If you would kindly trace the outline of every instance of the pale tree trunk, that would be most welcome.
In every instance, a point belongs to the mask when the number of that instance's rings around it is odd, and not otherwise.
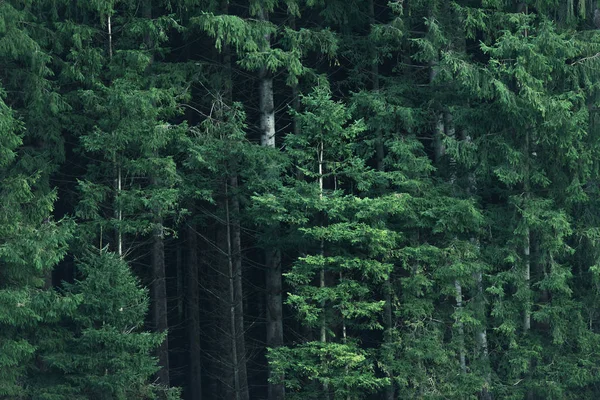
[[[282,319],[283,313],[281,267],[281,255],[279,249],[266,249],[266,279],[267,301],[266,307],[267,325],[267,346],[270,348],[276,348],[283,345],[283,326]],[[270,400],[282,400],[285,396],[284,384],[279,383],[273,383],[269,382],[268,393]],[[283,378],[273,376],[269,367],[269,378]]]
[[[323,178],[324,164],[324,143],[320,141],[318,149],[318,172],[319,194],[321,201],[323,198],[324,182]],[[326,343],[327,341],[325,312],[324,308],[325,304],[322,303],[323,312],[320,337],[321,342]],[[322,290],[326,286],[325,277],[325,269],[321,269],[320,274],[319,285]],[[325,240],[321,239],[320,244],[320,255],[324,257],[324,241]]]
[[[524,307],[523,318],[523,330],[525,334],[530,330],[531,326],[531,308],[529,299],[530,285],[531,268],[530,253],[530,231],[528,227],[526,230],[523,249],[524,263],[523,277],[525,285],[525,289],[528,293],[528,298],[527,302]]]
[[[259,103],[260,119],[261,141],[262,146],[274,148],[275,146],[275,117],[274,108],[273,85],[273,79],[271,74],[264,65],[259,72]],[[268,12],[261,6],[258,17],[262,21],[268,21],[269,17]],[[270,35],[268,34],[264,36],[265,41],[265,45],[262,51],[267,53],[270,49]]]
[[[189,398],[193,400],[202,400],[201,361],[200,332],[199,314],[200,312],[199,301],[199,271],[198,248],[196,229],[195,225],[191,223],[187,228],[187,244],[188,248],[187,267],[186,303],[188,345],[189,345],[188,361],[189,365],[188,376],[189,382],[188,386],[189,394]]]
[[[120,224],[122,220],[122,207],[118,204],[122,188],[122,172],[116,152],[113,155],[114,188],[115,193],[114,214],[115,219],[116,219],[119,225],[116,227],[115,232],[116,249],[120,257],[123,257],[123,251],[122,234]],[[108,42],[109,40],[108,47],[109,59],[111,62],[113,57],[112,26],[111,18],[110,14],[107,18]]]
[[[523,277],[528,297],[527,303],[525,304],[523,316],[523,330],[525,334],[531,329],[531,308],[529,299],[531,270],[530,243],[531,239],[529,227],[527,225],[523,246],[524,266]],[[526,133],[525,148],[526,160],[524,182],[524,197],[526,201],[529,199],[530,187],[529,154],[530,156],[530,137],[529,132]]]
[[[319,195],[320,199],[323,200],[324,188],[324,144],[322,140],[318,146],[318,173]],[[327,342],[326,316],[325,307],[326,306],[325,301],[321,302],[322,313],[320,333],[320,340],[323,344]],[[326,273],[324,268],[320,269],[319,284],[320,289],[324,289],[326,286]],[[323,388],[325,395],[325,399],[329,400],[329,387],[327,383],[323,383]],[[324,240],[320,239],[320,254],[322,257],[325,255]]]
[[[527,226],[525,234],[524,247],[523,245],[524,267],[523,276],[527,292],[529,298],[531,269],[530,252],[530,228]],[[528,201],[530,190],[530,173],[529,168],[530,146],[530,135],[528,130],[526,134],[525,147],[526,163],[525,167],[524,188],[524,198]],[[531,312],[529,300],[525,306],[523,317],[523,330],[525,334],[531,329]],[[519,5],[520,9],[519,12],[523,12],[524,14],[528,14],[528,4],[522,1]],[[523,35],[528,36],[528,32],[526,29]]]
[[[466,373],[466,359],[465,355],[464,334],[464,324],[460,321],[456,321],[458,331],[459,355],[459,361],[461,370],[463,374]],[[456,292],[455,297],[456,305],[459,310],[463,308],[462,287],[459,280],[457,278],[454,283]]]
[[[482,323],[481,327],[478,327],[476,331],[476,340],[478,347],[479,356],[481,363],[485,369],[485,381],[484,386],[481,390],[480,395],[480,400],[491,400],[492,396],[488,389],[491,383],[489,355],[488,351],[487,330],[485,315],[485,302],[483,286],[483,278],[481,270],[475,273],[475,279],[477,287],[477,306]]]
[[[523,249],[524,264],[523,269],[523,277],[527,298],[523,313],[523,332],[526,336],[531,328],[531,288],[530,284],[531,274],[531,232],[528,225],[525,230]],[[530,192],[530,164],[529,166],[531,150],[529,129],[527,130],[525,144],[525,160],[524,193],[524,197],[525,201],[529,200]],[[528,4],[522,1],[519,5],[520,11],[527,15],[529,12]],[[533,390],[529,389],[526,395],[527,399],[533,399],[534,395]],[[528,36],[528,30],[525,28],[524,35],[527,39]],[[533,361],[534,360],[529,359],[530,367]]]
[[[281,253],[278,248],[265,249],[266,287],[267,347],[276,348],[283,345],[283,319]],[[259,70],[259,100],[261,143],[263,147],[275,148],[275,117],[273,83],[273,78],[268,69],[264,67]],[[268,400],[283,400],[285,396],[285,388],[282,381],[284,377],[274,376],[269,366]],[[268,12],[261,5],[258,17],[261,21],[269,21]],[[270,34],[264,36],[265,44],[262,50],[267,53],[270,49]],[[270,382],[273,378],[282,382]]]

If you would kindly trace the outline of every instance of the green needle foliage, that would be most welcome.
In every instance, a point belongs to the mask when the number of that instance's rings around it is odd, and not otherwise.
[[[595,0],[306,0],[167,0],[131,1],[8,0],[0,2],[0,399],[166,399],[364,399],[597,399],[600,395],[600,201],[600,3]]]

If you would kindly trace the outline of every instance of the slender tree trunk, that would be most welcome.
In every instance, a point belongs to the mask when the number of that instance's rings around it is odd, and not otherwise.
[[[226,232],[228,276],[228,306],[229,318],[228,322],[230,341],[227,357],[228,361],[223,365],[223,369],[230,369],[233,375],[233,382],[229,379],[224,379],[227,392],[234,392],[229,397],[238,400],[249,400],[249,390],[247,374],[247,356],[246,352],[243,295],[242,256],[239,196],[237,195],[238,182],[237,174],[229,177],[225,183]],[[222,64],[224,68],[225,83],[224,87],[223,104],[231,105],[233,88],[232,82],[231,51],[229,45],[224,45],[222,55]],[[220,0],[220,10],[224,15],[229,13],[229,0]]]
[[[233,255],[231,235],[230,210],[229,205],[229,197],[226,182],[226,195],[225,204],[226,210],[227,256],[229,288],[229,299],[230,333],[230,347],[232,355],[231,359],[233,372],[234,384],[233,388],[235,400],[241,400],[241,386],[240,371],[238,361],[238,342],[237,340],[238,334],[236,330],[237,326],[236,319],[235,273],[233,259]]]
[[[236,364],[239,383],[239,400],[249,400],[249,391],[247,375],[247,365],[245,339],[245,331],[243,301],[243,281],[241,241],[241,229],[239,217],[240,213],[240,207],[238,195],[236,192],[238,187],[238,178],[235,176],[230,178],[230,185],[233,191],[230,195],[231,207],[231,211],[229,219],[231,240],[231,261],[233,268],[232,274],[234,287],[235,329],[235,337],[237,356]]]
[[[476,331],[476,340],[478,347],[479,357],[482,365],[485,370],[485,375],[484,377],[485,381],[484,386],[481,390],[480,395],[480,400],[492,400],[492,396],[489,391],[489,387],[491,383],[490,369],[488,349],[487,330],[485,320],[485,303],[483,285],[483,275],[481,271],[477,271],[475,274],[475,278],[477,289],[477,302],[476,306],[478,310],[479,316],[482,322],[481,326]]]
[[[167,292],[165,265],[164,238],[164,227],[161,207],[159,206],[152,210],[154,227],[152,238],[152,273],[153,277],[152,286],[152,298],[154,330],[160,333],[167,333],[168,329],[168,315]],[[158,363],[161,368],[157,374],[158,383],[166,386],[170,386],[169,351],[168,338],[167,336],[158,349]],[[150,20],[152,19],[152,0],[144,1],[141,11],[143,18]],[[152,186],[160,186],[159,179],[151,175],[150,182]],[[153,47],[153,39],[148,35],[144,40],[150,49]],[[151,58],[149,66],[153,63],[153,57],[151,53]]]
[[[267,344],[268,348],[276,348],[283,345],[283,315],[282,296],[281,253],[278,248],[265,249],[266,287]],[[261,138],[261,146],[275,148],[275,116],[273,86],[273,79],[267,68],[263,67],[259,72],[259,103]],[[283,377],[274,376],[269,366],[268,400],[283,400],[285,396],[285,389],[283,383]],[[269,21],[269,16],[266,10],[261,6],[258,17],[262,21]],[[263,51],[268,52],[270,48],[270,36],[268,33],[265,37],[265,45]],[[271,382],[272,379],[276,379],[281,382]],[[275,231],[279,228],[275,227]]]
[[[282,300],[281,257],[279,249],[266,249],[266,279],[267,301],[266,307],[267,325],[267,346],[270,348],[276,348],[283,345],[283,305]],[[268,393],[269,399],[274,400],[282,400],[285,396],[284,385],[280,383],[269,382]],[[283,377],[274,377],[269,367],[269,379],[283,379]]]
[[[323,199],[324,187],[324,143],[320,141],[318,149],[318,175],[319,193],[320,199]],[[327,322],[325,308],[325,301],[321,301],[322,314],[320,332],[320,340],[323,344],[327,342],[327,331],[326,326]],[[319,285],[320,289],[324,289],[326,286],[326,273],[324,268],[320,270],[319,281]],[[329,387],[327,383],[323,383],[323,388],[325,395],[325,399],[329,400]],[[321,238],[320,245],[320,254],[322,257],[325,255],[324,240]]]
[[[486,308],[483,279],[483,272],[480,270],[473,274],[476,285],[475,305],[477,316],[481,323],[476,329],[475,333],[475,337],[477,345],[477,352],[480,363],[484,369],[484,377],[485,381],[479,396],[480,400],[492,400],[492,396],[489,390],[491,383],[491,376],[490,372],[491,368],[489,359],[487,333]],[[475,196],[477,189],[477,185],[476,178],[473,172],[469,170],[467,179],[468,183],[467,191],[470,196]],[[461,134],[461,139],[463,142],[470,143],[472,139],[463,131]],[[471,242],[479,248],[479,241],[475,238],[471,238]]]
[[[459,338],[458,336],[459,348],[459,358],[460,366],[462,373],[466,373],[466,359],[465,355],[464,334],[464,324],[460,321],[456,321]],[[462,287],[458,279],[456,279],[454,283],[456,292],[455,297],[457,309],[461,310],[463,306]]]
[[[452,116],[447,112],[440,112],[436,118],[436,124],[434,134],[434,151],[435,163],[439,168],[442,158],[445,154],[445,147],[443,144],[443,135],[447,135],[451,137],[455,136],[455,129],[452,120]],[[460,369],[462,373],[466,373],[466,358],[464,332],[464,323],[456,319],[455,324],[458,335],[458,352]],[[463,306],[462,284],[459,279],[454,280],[456,306],[459,312]],[[450,181],[453,185],[456,179],[455,164],[454,160],[450,160]],[[433,64],[430,76],[432,82],[436,74],[435,68],[436,64]]]
[[[523,246],[524,264],[523,277],[525,285],[525,288],[528,294],[527,301],[524,308],[523,319],[523,330],[525,334],[531,329],[531,309],[529,297],[530,288],[531,266],[530,248],[531,244],[530,230],[527,226]],[[530,145],[530,137],[529,132],[526,134],[525,147],[526,163],[525,167],[524,186],[524,197],[526,201],[528,200],[530,191],[529,163]]]
[[[164,230],[162,218],[158,209],[155,213],[152,250],[152,264],[153,280],[152,285],[154,330],[161,333],[167,332],[168,328],[167,290],[166,286],[164,244]],[[159,366],[161,367],[157,375],[159,383],[169,387],[170,382],[169,377],[169,353],[168,340],[166,337],[158,349]]]
[[[123,251],[122,234],[120,224],[122,220],[122,209],[119,203],[119,199],[122,188],[122,171],[116,152],[113,155],[114,185],[114,190],[115,194],[114,199],[114,218],[118,221],[118,225],[115,230],[115,238],[117,252],[121,258],[123,255]],[[111,17],[110,14],[107,18],[108,39],[109,41],[108,46],[109,60],[112,61],[113,55],[112,30],[112,24]]]
[[[259,102],[260,118],[261,140],[261,145],[267,147],[275,148],[275,117],[274,108],[273,85],[273,77],[264,65],[259,72]],[[262,21],[269,21],[269,16],[266,10],[261,6],[259,14],[259,19]],[[266,34],[264,38],[265,40],[264,52],[268,52],[270,49],[270,35]]]
[[[187,332],[189,351],[188,388],[191,400],[202,400],[201,360],[200,333],[199,315],[200,313],[199,282],[199,272],[198,247],[196,230],[196,226],[191,223],[187,228],[187,242],[188,248],[187,271],[186,300],[187,328]]]
[[[323,180],[324,166],[324,143],[320,141],[318,152],[318,173],[319,193],[320,199],[323,199],[324,179]],[[326,344],[327,340],[325,311],[324,308],[325,304],[322,303],[323,314],[320,332],[320,341]],[[319,282],[319,286],[322,290],[326,285],[325,278],[325,269],[321,269],[320,274]],[[320,252],[321,256],[324,256],[324,241],[325,240],[321,239],[320,244]]]

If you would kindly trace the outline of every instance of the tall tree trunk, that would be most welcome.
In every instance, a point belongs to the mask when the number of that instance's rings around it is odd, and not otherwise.
[[[464,333],[464,324],[460,321],[456,321],[458,333],[459,357],[459,361],[461,370],[463,374],[466,373],[466,358],[465,354]],[[459,280],[457,278],[454,282],[456,292],[455,297],[456,305],[458,310],[461,310],[463,306],[462,287]]]
[[[235,325],[237,356],[237,364],[239,380],[240,384],[239,389],[239,400],[249,400],[249,389],[247,375],[247,365],[245,339],[245,331],[243,301],[243,281],[241,241],[240,210],[239,198],[237,193],[238,181],[237,175],[230,178],[230,185],[233,191],[230,195],[231,205],[230,224],[231,222],[231,237],[232,251],[231,255],[233,267],[234,298],[235,316]]]
[[[265,249],[266,285],[267,296],[266,305],[267,329],[267,348],[277,348],[283,344],[283,321],[281,253],[278,248]],[[262,67],[259,72],[259,103],[261,138],[261,146],[275,148],[275,116],[273,86],[273,79],[266,67]],[[285,398],[285,389],[283,383],[283,377],[274,376],[269,366],[268,400],[281,400]],[[269,21],[268,13],[261,4],[258,17],[262,21]],[[263,51],[268,52],[270,48],[270,34],[264,36],[265,44]],[[274,227],[275,232],[279,227]],[[270,380],[277,380],[275,383]]]
[[[492,400],[492,396],[489,391],[489,387],[491,383],[490,368],[487,335],[487,329],[485,317],[485,302],[483,286],[483,276],[482,271],[477,271],[475,274],[476,288],[477,290],[476,305],[481,322],[481,326],[477,328],[475,333],[479,356],[481,364],[485,370],[484,384],[479,396],[481,400]]]
[[[188,357],[189,370],[188,381],[189,398],[192,400],[202,400],[201,359],[200,334],[199,314],[200,312],[199,297],[199,273],[198,246],[195,224],[190,223],[187,228],[187,243],[188,247],[187,268],[186,303],[187,325],[187,334],[189,350]]]
[[[530,230],[528,226],[526,229],[523,246],[524,265],[523,276],[525,286],[528,296],[524,309],[523,316],[523,330],[525,334],[531,329],[531,308],[529,296],[530,288],[531,264],[530,250],[531,242]],[[526,160],[524,182],[524,197],[526,202],[529,198],[530,190],[530,173],[529,169],[530,141],[530,137],[529,132],[526,133],[525,150]]]
[[[223,364],[223,368],[231,370],[233,379],[225,379],[226,392],[234,392],[227,397],[238,400],[249,400],[249,390],[247,372],[247,359],[245,339],[245,331],[243,297],[242,249],[241,242],[240,205],[237,191],[238,185],[238,178],[236,174],[228,177],[225,183],[226,233],[228,277],[228,303],[229,319],[228,323],[229,329],[229,347],[227,356],[228,360]],[[224,44],[222,54],[222,63],[224,71],[223,103],[227,106],[231,104],[233,93],[231,59],[231,50],[229,46]],[[225,16],[229,11],[229,0],[220,0],[220,10]],[[218,110],[218,115],[222,117],[222,113]],[[237,169],[232,164],[232,170]]]
[[[226,197],[225,201],[226,213],[227,245],[229,289],[230,340],[233,375],[233,398],[236,400],[249,400],[249,395],[247,379],[245,343],[244,336],[244,326],[242,294],[241,245],[241,241],[239,221],[239,204],[236,193],[231,194],[228,188],[229,184],[234,191],[237,189],[237,177],[231,177],[226,185]]]
[[[440,112],[436,117],[436,124],[434,134],[434,151],[435,163],[439,168],[442,158],[445,154],[445,147],[443,144],[443,135],[447,135],[451,137],[455,136],[455,130],[452,121],[452,116],[447,112]],[[457,330],[458,338],[457,337],[458,347],[459,364],[462,373],[466,373],[466,358],[464,334],[464,326],[463,322],[457,319],[454,324]],[[462,284],[457,277],[454,281],[456,308],[460,311],[463,306]],[[451,159],[450,174],[450,182],[453,184],[456,179],[455,162]],[[433,66],[430,75],[431,82],[435,77],[437,71],[435,70],[437,63],[431,65]]]
[[[323,199],[324,189],[324,144],[321,140],[319,144],[318,153],[318,175],[319,193],[320,199]],[[325,308],[326,305],[324,299],[321,303],[322,312],[323,312],[321,320],[320,335],[320,340],[323,344],[327,342],[327,322]],[[320,269],[319,284],[320,289],[324,289],[326,286],[326,272],[324,268]],[[329,400],[330,397],[329,392],[329,387],[327,383],[323,383],[323,388],[325,395],[325,399]],[[324,257],[325,253],[324,239],[320,239],[320,253],[321,257]],[[323,225],[324,221],[322,221]]]
[[[473,274],[476,286],[475,305],[477,316],[481,323],[475,330],[475,338],[477,345],[477,352],[480,363],[484,369],[484,384],[479,395],[480,400],[492,400],[492,396],[489,390],[491,383],[491,376],[490,372],[491,368],[489,357],[487,334],[486,305],[484,293],[483,272],[479,270]],[[477,183],[475,175],[473,171],[469,171],[467,178],[467,192],[471,197],[476,195],[477,188]],[[462,142],[470,143],[472,139],[462,130],[461,137]],[[479,248],[479,240],[476,238],[471,238],[471,242]]]
[[[114,188],[114,218],[118,221],[118,225],[115,230],[115,239],[117,252],[121,258],[123,255],[122,233],[120,223],[122,220],[122,209],[119,203],[119,199],[122,188],[122,170],[116,152],[113,155]],[[108,40],[109,41],[108,45],[109,61],[112,61],[113,55],[112,30],[112,24],[111,17],[110,14],[107,18]]]
[[[167,293],[165,271],[164,238],[164,230],[162,217],[160,215],[160,210],[156,210],[154,220],[155,227],[153,233],[152,256],[152,270],[153,276],[152,287],[153,313],[154,331],[162,333],[168,331],[168,322]],[[159,383],[169,387],[170,382],[169,377],[169,355],[168,338],[165,338],[158,350],[159,365],[161,368],[157,374]]]
[[[167,292],[165,265],[164,240],[164,224],[161,207],[157,206],[152,210],[154,227],[152,238],[152,289],[153,323],[155,332],[166,333],[168,330],[168,315]],[[161,344],[158,350],[158,363],[161,368],[157,374],[158,383],[166,386],[170,385],[169,355],[168,336]],[[150,20],[152,19],[152,0],[144,1],[141,11],[143,18]],[[151,175],[150,182],[152,186],[160,186],[159,179]],[[149,49],[153,48],[153,41],[149,35],[144,38]],[[153,56],[151,51],[151,58],[149,66],[153,63]]]
[[[267,147],[275,148],[275,117],[274,108],[273,85],[273,78],[271,74],[264,65],[259,72],[259,103],[260,119],[261,141],[261,145]],[[261,4],[258,17],[262,21],[268,21],[269,17],[268,13]],[[264,38],[265,40],[264,52],[270,51],[270,34],[266,34]]]

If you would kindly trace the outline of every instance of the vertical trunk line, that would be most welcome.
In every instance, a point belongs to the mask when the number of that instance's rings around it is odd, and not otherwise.
[[[118,253],[120,257],[123,257],[123,241],[122,236],[121,223],[123,218],[122,213],[122,208],[120,204],[118,206],[118,213],[117,217],[119,224],[117,231]],[[117,163],[117,197],[119,198],[121,194],[122,188],[122,172],[121,165]]]
[[[283,315],[282,292],[281,259],[281,251],[277,248],[266,249],[265,255],[266,277],[265,281],[266,285],[267,347],[276,348],[283,345]],[[273,79],[271,74],[264,65],[259,71],[259,107],[260,115],[261,147],[276,148],[275,113],[273,87]],[[280,376],[274,377],[269,366],[268,371],[268,400],[283,400],[285,396],[285,387],[283,383],[284,377]],[[269,21],[269,13],[260,2],[258,16],[259,20],[265,22]],[[271,47],[271,37],[267,32],[264,37],[263,51],[268,52]],[[275,378],[280,382],[270,382]],[[275,234],[278,227],[274,226]],[[298,128],[295,124],[294,129]]]
[[[324,143],[321,141],[318,146],[318,169],[319,197],[321,201],[323,198],[323,192],[324,184],[323,175]],[[324,301],[320,304],[323,309],[323,313],[321,327],[320,338],[321,342],[326,343],[327,339],[326,330],[325,305]],[[320,271],[320,275],[319,286],[322,290],[325,286],[325,270],[323,267]],[[324,257],[324,241],[322,238],[320,241],[320,255]]]
[[[225,182],[225,198],[226,218],[227,250],[229,282],[230,333],[231,337],[232,362],[233,364],[234,382],[235,400],[241,400],[240,393],[240,382],[238,362],[237,336],[236,327],[236,302],[234,288],[235,288],[234,279],[234,272],[232,252],[231,233],[231,229],[228,188],[228,184]]]
[[[442,140],[443,135],[447,135],[451,137],[455,136],[455,130],[453,124],[452,117],[449,112],[439,112],[436,118],[436,123],[434,135],[434,150],[435,164],[439,167],[442,158],[445,154],[445,147]],[[466,373],[466,358],[464,334],[464,323],[457,318],[455,321],[455,325],[458,332],[458,350],[459,364],[462,374]],[[463,309],[462,286],[460,281],[457,277],[454,281],[456,307],[459,312]],[[450,173],[450,183],[454,184],[456,178],[455,165],[455,161],[450,159],[450,167],[452,167]],[[430,76],[432,81],[436,74],[435,69],[437,62],[433,64]]]
[[[112,60],[113,56],[112,34],[112,28],[111,19],[111,15],[109,14],[107,18],[108,31],[109,49],[109,60]]]
[[[155,331],[161,333],[167,333],[168,329],[168,318],[167,295],[165,267],[164,242],[164,228],[160,208],[154,211],[154,221],[152,261],[153,281],[152,285],[153,301],[153,311]],[[169,353],[168,338],[165,338],[158,350],[159,365],[161,368],[158,373],[159,382],[166,386],[170,386],[169,369]],[[154,184],[155,179],[151,179]]]
[[[236,326],[235,331],[237,335],[235,339],[237,344],[237,364],[240,387],[240,400],[249,400],[249,390],[247,377],[245,333],[243,297],[243,281],[241,247],[240,206],[237,192],[238,184],[238,178],[236,174],[230,178],[230,185],[234,192],[231,195],[231,207],[232,211],[230,221],[231,225],[232,259],[234,284],[235,310],[235,320]]]
[[[464,325],[462,321],[457,321],[458,330],[459,338],[458,337],[459,345],[459,357],[460,367],[463,374],[466,373],[466,359],[465,355],[464,334]],[[456,293],[455,298],[456,304],[458,309],[461,310],[463,306],[462,291],[462,286],[457,278],[454,282]]]
[[[525,236],[523,249],[524,259],[524,266],[523,277],[528,295],[528,299],[524,307],[523,326],[524,333],[527,333],[531,327],[531,307],[529,299],[531,271],[531,259],[530,255],[531,237],[529,226],[527,226]],[[524,188],[524,196],[526,203],[529,199],[530,189],[530,168],[529,164],[530,148],[530,138],[529,131],[527,131],[525,141],[525,152],[526,158],[525,165]]]
[[[113,167],[115,178],[114,184],[115,194],[115,208],[114,213],[118,224],[115,230],[117,246],[117,252],[121,258],[123,255],[123,250],[121,226],[122,216],[122,209],[119,203],[119,200],[122,188],[122,174],[121,167],[117,160],[116,151],[113,155]],[[107,23],[109,46],[108,44],[109,61],[112,61],[113,55],[112,30],[111,15],[109,14],[107,18]]]
[[[524,272],[524,279],[527,291],[529,292],[530,288],[530,276],[531,272],[530,253],[530,231],[527,227],[526,232],[525,241],[523,250],[524,254],[525,261]],[[523,329],[525,333],[529,331],[531,327],[531,308],[528,300],[524,310],[523,323]]]
[[[153,275],[152,292],[154,324],[155,330],[158,332],[167,334],[168,330],[168,313],[167,296],[166,273],[164,246],[164,223],[162,213],[162,207],[159,205],[152,210],[154,223],[152,253],[152,267]],[[158,349],[158,363],[161,368],[157,373],[158,381],[161,385],[170,386],[169,344],[167,336]],[[142,17],[152,21],[152,0],[144,1],[141,11]],[[153,42],[152,38],[146,34],[145,41],[150,52],[149,68],[153,62],[153,56],[152,52]],[[151,186],[158,186],[160,179],[154,175],[150,175],[150,182]]]
[[[318,146],[318,173],[319,195],[320,200],[323,200],[324,181],[323,177],[324,165],[324,143],[322,140]],[[326,320],[325,305],[326,305],[324,299],[321,303],[322,313],[322,318],[320,332],[320,340],[323,344],[327,342]],[[324,289],[326,285],[326,277],[325,270],[323,267],[320,271],[319,280],[319,285],[320,289]],[[325,394],[325,398],[329,400],[329,388],[327,383],[323,383],[323,389]],[[320,254],[323,258],[325,253],[324,248],[324,239],[320,239]]]
[[[195,225],[190,223],[187,228],[188,250],[187,269],[186,302],[187,332],[189,348],[188,361],[190,366],[189,373],[189,380],[190,398],[194,400],[202,400],[202,387],[200,333],[199,314],[200,310],[199,305],[199,279],[198,247]]]

